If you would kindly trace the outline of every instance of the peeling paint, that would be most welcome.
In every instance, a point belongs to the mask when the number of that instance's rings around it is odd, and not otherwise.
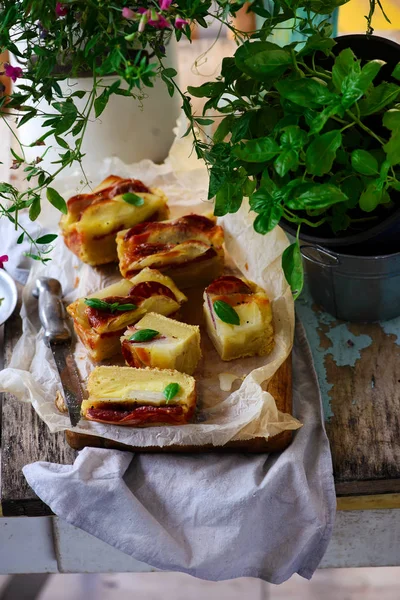
[[[306,286],[303,294],[296,303],[296,311],[305,328],[312,353],[320,387],[325,419],[329,421],[333,416],[330,394],[334,384],[327,382],[327,372],[325,363],[327,356],[331,356],[337,366],[354,366],[361,357],[361,351],[371,345],[373,340],[369,335],[362,334],[358,335],[353,334],[346,323],[340,323],[333,317],[327,313],[320,311],[314,305]],[[398,343],[400,346],[400,317],[397,321],[399,326],[396,331]],[[329,345],[325,343],[327,339],[331,341]],[[390,326],[394,321],[386,322]]]
[[[390,335],[395,335],[396,337],[395,343],[400,346],[400,317],[388,321],[384,321],[380,322],[380,324],[385,334]]]
[[[349,331],[347,324],[343,323],[326,332],[327,337],[332,341],[333,345],[326,353],[332,355],[337,366],[355,366],[357,360],[361,358],[361,350],[370,346],[373,340],[370,336],[364,334],[356,336]]]

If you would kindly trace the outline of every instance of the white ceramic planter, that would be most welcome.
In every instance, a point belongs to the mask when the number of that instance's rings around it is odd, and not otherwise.
[[[107,107],[98,119],[92,118],[87,127],[82,148],[84,154],[83,165],[98,162],[108,157],[118,157],[128,164],[147,158],[157,163],[161,162],[166,158],[174,138],[173,131],[180,111],[178,96],[170,98],[165,83],[157,77],[153,88],[144,88],[145,97],[142,102],[131,98],[113,94],[110,98]],[[41,137],[47,128],[42,128],[43,118],[31,119],[17,131],[20,141],[25,145],[29,145]],[[58,153],[66,151],[59,147],[52,135],[46,141],[46,147],[51,146],[40,165],[52,173],[58,166],[51,163],[58,159]],[[66,96],[76,90],[91,90],[92,80],[89,76],[60,82],[60,86]],[[26,161],[31,161],[44,152],[44,147],[25,148]],[[176,45],[172,42],[168,48],[168,66],[176,67]],[[87,100],[87,95],[83,99],[73,98],[78,110],[83,110]],[[41,102],[39,108],[47,113],[56,113],[54,109],[45,102]],[[118,78],[114,76],[108,76],[101,79],[109,85]],[[61,135],[69,143],[73,142],[72,136]]]

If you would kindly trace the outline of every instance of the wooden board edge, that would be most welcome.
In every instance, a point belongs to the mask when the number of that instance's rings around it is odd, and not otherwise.
[[[344,511],[369,510],[394,509],[400,509],[400,493],[388,493],[386,494],[374,494],[363,496],[341,496],[337,497],[337,510]]]
[[[75,450],[81,450],[86,446],[92,447],[123,450],[132,452],[151,453],[191,453],[214,452],[231,452],[233,451],[251,453],[263,453],[278,452],[284,450],[292,441],[292,431],[285,431],[268,439],[260,437],[249,440],[235,440],[230,442],[223,446],[214,446],[210,444],[200,446],[192,445],[172,445],[165,447],[154,446],[148,447],[137,447],[119,443],[113,440],[95,436],[77,433],[67,430],[65,433],[67,443]]]

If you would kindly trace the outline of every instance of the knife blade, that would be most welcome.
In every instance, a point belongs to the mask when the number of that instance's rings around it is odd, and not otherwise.
[[[60,376],[70,420],[72,426],[76,426],[81,417],[80,413],[83,395],[76,364],[71,351],[72,334],[67,322],[66,312],[62,300],[62,290],[60,282],[55,278],[39,277],[36,282],[36,288],[33,295],[38,298],[38,309],[40,321],[44,331],[44,341],[51,350]]]

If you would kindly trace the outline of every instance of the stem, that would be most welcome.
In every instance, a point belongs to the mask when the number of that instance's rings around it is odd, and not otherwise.
[[[375,138],[381,145],[384,145],[387,141],[383,140],[369,128],[358,118],[348,109],[347,108],[346,112],[354,122],[371,136]]]

